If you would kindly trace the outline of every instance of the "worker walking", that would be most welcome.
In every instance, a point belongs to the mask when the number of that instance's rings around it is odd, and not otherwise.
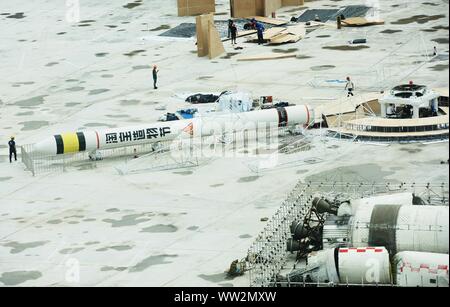
[[[350,77],[345,78],[347,79],[347,83],[345,89],[348,90],[348,96],[346,97],[354,96],[354,93],[353,92],[355,88],[355,86],[353,82]]]
[[[15,137],[14,139],[13,135],[8,143],[9,147],[9,159],[11,164],[12,162],[12,157],[14,154],[14,158],[16,162],[17,160],[17,153],[16,148]]]
[[[264,43],[264,39],[263,34],[265,29],[263,25],[259,22],[256,22],[256,26],[258,39],[258,45],[260,45]]]
[[[157,89],[158,88],[157,85],[158,74],[159,70],[158,70],[156,65],[153,66],[153,70],[152,74],[153,73],[154,89]]]
[[[233,22],[230,28],[231,34],[231,41],[232,45],[237,44],[237,27],[235,23]]]

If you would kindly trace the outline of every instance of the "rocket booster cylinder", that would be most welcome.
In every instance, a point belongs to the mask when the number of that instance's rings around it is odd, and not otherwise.
[[[55,135],[35,144],[32,152],[43,155],[57,155],[74,153],[86,151],[91,152],[98,150],[118,148],[128,146],[139,145],[173,140],[177,138],[183,138],[214,135],[215,134],[255,129],[263,124],[269,124],[276,127],[288,127],[298,125],[308,125],[313,123],[314,119],[313,111],[306,105],[295,106],[239,113],[197,117],[191,119],[167,122],[163,122],[129,127],[98,130],[89,130]]]

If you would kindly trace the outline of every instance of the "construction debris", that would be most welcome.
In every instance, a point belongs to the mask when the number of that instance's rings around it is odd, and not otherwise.
[[[265,41],[267,41],[268,44],[273,45],[287,43],[293,43],[297,42],[305,37],[306,33],[306,28],[302,25],[295,25],[297,26],[283,27],[274,27],[265,31],[263,36]],[[253,35],[248,41],[255,41],[258,39]]]

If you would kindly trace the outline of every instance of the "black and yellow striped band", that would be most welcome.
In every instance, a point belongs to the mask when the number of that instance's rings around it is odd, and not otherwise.
[[[54,136],[56,141],[57,149],[57,154],[62,154],[73,153],[83,151],[87,150],[86,149],[86,140],[84,135],[81,131],[77,133],[68,133]]]

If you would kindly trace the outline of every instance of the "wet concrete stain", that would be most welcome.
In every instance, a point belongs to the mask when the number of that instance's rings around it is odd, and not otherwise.
[[[89,127],[87,128],[94,127],[107,127],[112,128],[116,126],[114,125],[113,125],[102,123],[88,123],[83,126],[85,127]]]
[[[388,34],[392,34],[396,33],[403,32],[403,30],[395,30],[391,29],[387,29],[382,31],[379,33]]]
[[[329,70],[337,67],[333,65],[319,65],[321,66],[316,66],[310,67],[310,70],[315,71],[320,71]]]
[[[110,53],[103,52],[101,53],[96,53],[95,56],[98,57],[104,57],[108,55]]]
[[[239,238],[243,239],[247,239],[253,237],[251,235],[247,234],[242,234],[244,235],[240,235]]]
[[[38,279],[42,277],[42,273],[38,271],[14,271],[10,272],[3,272],[0,278],[0,282],[7,286],[14,286],[19,285],[26,282],[26,281]]]
[[[100,242],[98,241],[88,241],[90,242],[86,242],[84,245],[88,246],[100,244]]]
[[[122,100],[120,101],[120,105],[125,106],[138,105],[140,102],[140,100],[132,99],[128,100]]]
[[[342,45],[338,46],[325,46],[321,48],[324,49],[333,50],[344,51],[356,51],[370,48],[369,46],[361,45],[355,46],[345,45]]]
[[[214,76],[201,76],[196,79],[198,80],[206,80],[214,78]]]
[[[150,31],[154,31],[167,30],[171,28],[170,25],[161,25],[157,27],[149,30]]]
[[[120,210],[116,208],[111,208],[104,211],[107,211],[105,212],[111,213],[120,212]]]
[[[113,249],[111,250],[120,251],[124,251],[133,249],[134,246],[130,245],[116,245],[114,246],[110,246],[97,249],[95,250],[101,252],[107,251]]]
[[[44,66],[48,67],[51,67],[59,64],[59,62],[49,62],[51,63],[48,63]]]
[[[138,54],[145,52],[147,50],[135,50],[128,53],[126,53],[123,55],[130,57],[132,57]]]
[[[185,176],[194,174],[193,173],[193,171],[183,171],[179,172],[173,172],[173,174],[181,175]]]
[[[432,41],[437,43],[440,44],[447,44],[448,46],[449,42],[449,38],[447,37],[443,38],[440,38],[432,39]]]
[[[25,131],[36,130],[49,125],[49,122],[47,121],[29,121],[25,122],[20,122],[19,124],[23,125],[23,127],[21,130],[21,131]]]
[[[85,88],[84,87],[76,86],[75,87],[67,88],[67,90],[72,92],[83,91]]]
[[[440,64],[430,67],[431,70],[436,71],[444,71],[449,69],[449,66],[447,65],[441,64]]]
[[[209,186],[215,188],[220,187],[225,185],[222,183],[220,184],[214,184]]]
[[[27,249],[39,247],[44,245],[50,242],[51,241],[38,241],[25,243],[15,242],[17,241],[13,241],[3,245],[5,247],[10,247],[12,248],[10,252],[12,254],[17,254],[22,252]]]
[[[440,25],[438,26],[433,26],[432,29],[439,30],[444,30],[448,31],[449,30],[449,26],[447,25]]]
[[[248,177],[243,177],[239,178],[238,183],[244,183],[253,182],[259,179],[261,177],[257,176],[250,176]]]
[[[382,171],[380,167],[376,164],[359,164],[355,165],[336,168],[311,175],[305,178],[305,182],[332,182],[336,181],[341,182],[379,182],[384,181],[386,177],[395,173],[391,171]],[[396,182],[398,181],[389,179],[390,182]]]
[[[391,23],[391,24],[400,25],[410,24],[413,23],[424,24],[430,21],[433,21],[441,19],[446,17],[445,15],[441,14],[437,15],[430,15],[432,16],[426,15],[415,15],[411,17],[407,18],[400,19]]]
[[[26,17],[23,12],[18,12],[20,13],[16,13],[12,15],[9,15],[5,18],[21,19],[22,19]]]
[[[90,218],[82,220],[84,222],[93,222],[97,220],[94,218]]]
[[[69,255],[77,253],[85,249],[84,247],[80,247],[78,248],[68,248],[60,250],[59,253],[65,255]]]
[[[112,271],[116,271],[120,272],[124,271],[128,269],[128,267],[117,267],[105,266],[101,268],[100,271],[105,272]]]
[[[15,115],[17,116],[27,116],[32,115],[35,113],[32,111],[29,111],[25,112],[20,112]]]
[[[151,69],[151,66],[149,65],[136,65],[138,66],[133,66],[132,69],[135,70]]]
[[[217,274],[213,274],[209,275],[203,274],[197,276],[207,281],[214,282],[212,283],[217,283],[232,279],[234,278],[228,277],[229,276],[225,273],[221,273]]]
[[[237,55],[241,53],[234,52],[230,52],[228,53],[224,56],[220,58],[223,59],[231,59],[232,57]]]
[[[439,4],[430,2],[424,2],[421,4],[425,5],[432,6],[439,6]]]
[[[132,9],[138,6],[142,5],[142,0],[136,0],[136,1],[128,3],[125,5],[123,5],[123,8]]]
[[[298,48],[294,48],[284,49],[274,48],[276,49],[272,49],[272,52],[276,53],[280,53],[285,54],[291,53],[299,51],[299,49]]]
[[[40,105],[44,103],[44,98],[48,96],[49,95],[40,95],[42,96],[38,96],[23,100],[17,101],[15,104],[15,105],[23,107],[36,106]]]
[[[194,231],[198,230],[200,228],[197,226],[191,226],[187,228],[187,230]]]
[[[5,181],[7,181],[13,178],[14,177],[0,177],[0,182]]]
[[[108,219],[104,219],[103,221],[111,224],[111,227],[116,228],[121,227],[134,226],[151,220],[145,216],[147,215],[145,214],[130,214],[132,215],[127,215],[123,216],[120,220]]]
[[[159,225],[155,225],[148,227],[142,229],[141,232],[152,233],[172,233],[177,231],[179,229],[175,226],[170,224],[169,225],[157,224]]]
[[[175,258],[179,256],[177,255],[171,255],[163,254],[161,255],[149,256],[129,269],[129,272],[132,273],[141,272],[145,270],[151,266],[157,265],[168,264],[172,263],[172,261],[167,261],[166,258]]]
[[[419,148],[401,148],[400,151],[407,152],[411,154],[418,153],[419,153],[423,150]]]
[[[81,104],[82,103],[73,102],[69,102],[71,103],[66,103],[65,106],[68,107],[73,107]]]
[[[53,225],[61,224],[63,221],[59,219],[55,219],[57,220],[53,220],[47,221],[47,224],[55,224]]]
[[[295,59],[306,59],[313,58],[311,56],[303,55],[299,55],[295,57],[297,58]]]
[[[90,91],[89,91],[88,95],[96,95],[104,93],[110,91],[110,89],[95,89]]]

